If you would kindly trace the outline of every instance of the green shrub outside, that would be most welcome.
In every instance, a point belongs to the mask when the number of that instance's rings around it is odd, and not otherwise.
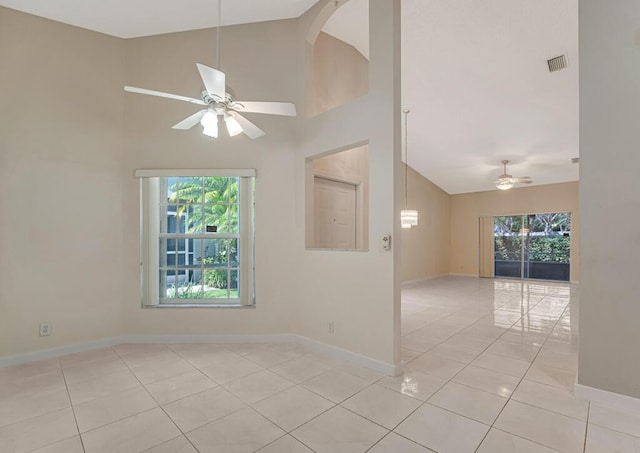
[[[529,237],[528,242],[529,257],[528,261],[562,263],[570,263],[570,236],[546,236],[544,237]],[[514,260],[521,252],[521,236],[503,236],[495,238],[495,248],[496,258],[502,260]]]

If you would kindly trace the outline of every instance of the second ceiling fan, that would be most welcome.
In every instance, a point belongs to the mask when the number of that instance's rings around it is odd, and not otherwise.
[[[500,163],[502,163],[504,172],[494,183],[498,189],[503,190],[507,190],[512,188],[517,184],[529,184],[533,182],[532,178],[527,176],[519,177],[514,177],[507,173],[506,166],[509,162],[508,160],[504,160]]]
[[[229,135],[233,136],[243,133],[250,138],[255,139],[265,135],[264,131],[246,118],[240,113],[255,113],[288,116],[296,116],[295,104],[288,102],[238,101],[226,91],[226,80],[225,73],[218,69],[213,68],[200,63],[196,64],[205,89],[201,91],[200,99],[130,86],[125,86],[124,91],[161,97],[188,102],[206,107],[174,125],[172,129],[189,129],[200,123],[203,127],[203,134],[214,138],[218,137],[219,130],[218,126],[220,117],[224,122]],[[222,0],[218,0],[218,26],[216,30],[217,65],[220,69],[220,37]]]

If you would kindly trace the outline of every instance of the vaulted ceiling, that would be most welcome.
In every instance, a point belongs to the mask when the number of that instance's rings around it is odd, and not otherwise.
[[[408,129],[409,165],[451,194],[496,189],[492,182],[502,173],[501,160],[510,159],[509,173],[515,176],[531,176],[537,185],[578,180],[578,166],[570,161],[578,155],[578,0],[403,0],[402,9],[402,105],[410,110]],[[128,38],[217,26],[217,2],[210,0],[149,0],[133,2],[129,0],[0,0],[0,5],[115,36]],[[223,24],[227,25],[299,17],[318,0],[234,0],[223,2]],[[354,45],[363,55],[368,56],[367,0],[349,0],[327,24],[325,31]],[[548,70],[547,59],[566,54],[568,68],[553,73]]]
[[[218,24],[218,0],[69,0],[0,0],[0,5],[57,21],[122,38],[129,38],[213,27]],[[299,17],[319,0],[228,0],[223,2],[222,25],[231,25]]]
[[[571,158],[578,157],[578,0],[452,0],[404,0],[403,5],[402,84],[403,105],[411,110],[409,118],[409,164],[451,194],[495,189],[492,183],[502,172],[500,161],[506,159],[512,161],[507,171],[514,176],[531,176],[535,185],[578,180],[578,165],[571,163]],[[550,73],[546,60],[563,54],[567,56],[568,68]]]

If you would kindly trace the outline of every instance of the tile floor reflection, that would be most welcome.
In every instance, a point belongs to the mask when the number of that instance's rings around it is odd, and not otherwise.
[[[405,287],[402,293],[402,358],[406,368],[402,376],[392,377],[319,354],[294,344],[212,344],[150,345],[126,344],[0,369],[0,452],[78,453],[83,452],[127,453],[250,452],[274,453],[331,452],[411,453],[418,452],[490,453],[513,452],[640,452],[640,414],[627,413],[574,398],[572,391],[577,366],[578,292],[575,286],[565,284],[449,277]]]

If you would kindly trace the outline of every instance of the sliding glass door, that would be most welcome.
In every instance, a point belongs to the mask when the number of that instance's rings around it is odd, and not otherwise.
[[[523,274],[522,263],[523,265],[523,242],[525,231],[523,224],[526,220],[526,216],[506,216],[494,217],[494,262],[495,270],[494,275],[497,277],[503,277],[522,278]]]
[[[571,213],[543,213],[512,216],[500,216],[494,217],[494,276],[499,277],[522,278],[564,281],[570,281],[570,247]]]

